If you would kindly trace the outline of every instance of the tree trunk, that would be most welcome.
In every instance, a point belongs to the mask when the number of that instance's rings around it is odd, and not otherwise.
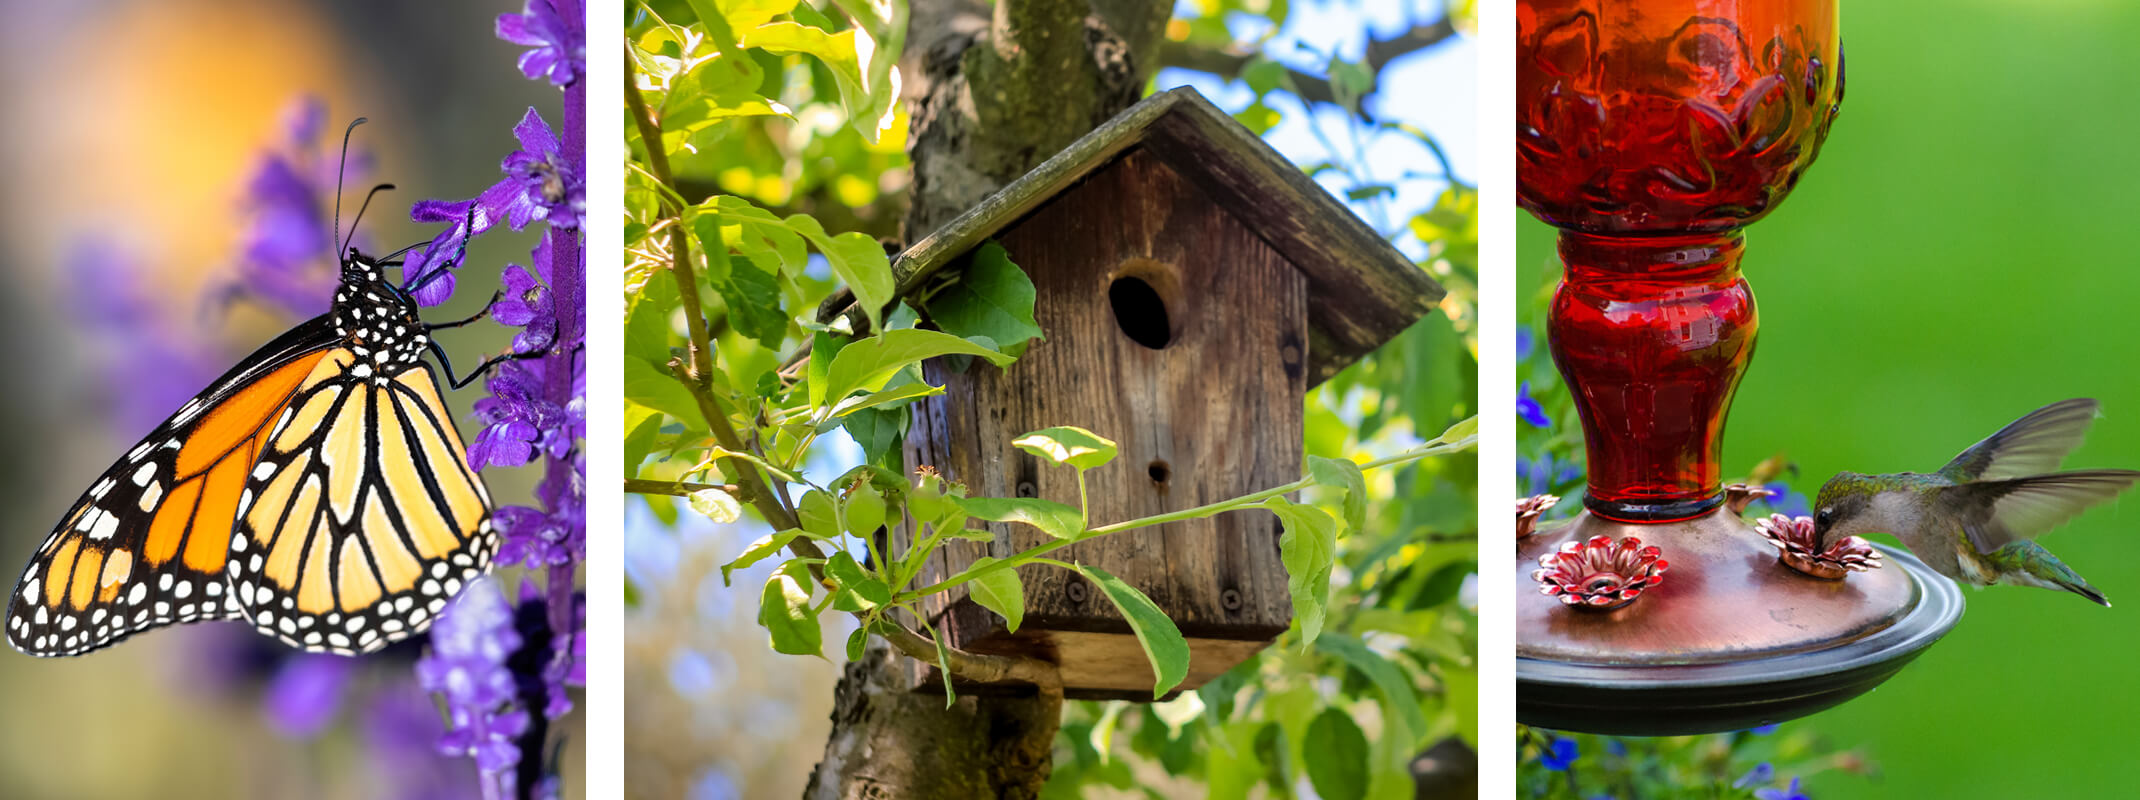
[[[908,148],[914,178],[903,236],[916,242],[1138,100],[1172,5],[1143,0],[1000,0],[992,7],[974,0],[914,0],[900,69],[910,121]],[[847,665],[836,692],[832,734],[804,796],[813,800],[875,800],[879,798],[1037,798],[1052,769],[1052,750],[1061,715],[1060,696],[961,697],[947,709],[940,695],[910,693],[900,654],[874,640],[863,659]]]

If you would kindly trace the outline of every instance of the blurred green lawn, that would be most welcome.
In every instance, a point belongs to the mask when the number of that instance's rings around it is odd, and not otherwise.
[[[1741,386],[1727,432],[1725,472],[1742,476],[1756,461],[1782,450],[1804,470],[1792,487],[1810,493],[1834,471],[1927,471],[2025,411],[2059,399],[2088,395],[2103,400],[2105,417],[2066,467],[2140,467],[2140,275],[2132,234],[2140,211],[2140,64],[2140,4],[2111,0],[1844,3],[1842,20],[1848,72],[1842,114],[1820,159],[1787,202],[1749,232],[1744,269],[1756,292],[1762,326],[1751,370]],[[2120,605],[2107,610],[2068,594],[2012,586],[1965,592],[1968,609],[1956,630],[1883,688],[1804,722],[1843,748],[1863,746],[1885,774],[1875,782],[1834,774],[1812,778],[1806,793],[1824,800],[1858,797],[2104,797],[2132,791],[2125,736],[2140,717],[2140,694],[2128,689],[2140,652],[2140,500],[2090,512],[2041,540]],[[1552,231],[1518,210],[1520,314],[1533,325],[1541,312],[1532,295],[1553,267]]]

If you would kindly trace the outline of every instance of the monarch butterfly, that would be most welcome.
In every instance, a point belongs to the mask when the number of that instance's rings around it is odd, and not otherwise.
[[[465,452],[424,353],[436,352],[456,389],[499,359],[457,381],[430,332],[471,322],[424,324],[411,291],[382,277],[401,261],[369,259],[351,247],[340,258],[339,285],[329,312],[298,325],[235,365],[118,460],[76,501],[30,561],[10,602],[6,633],[12,647],[35,656],[79,655],[169,623],[244,618],[258,631],[303,650],[351,654],[370,652],[423,631],[462,586],[487,568],[496,546],[488,491],[461,455]]]

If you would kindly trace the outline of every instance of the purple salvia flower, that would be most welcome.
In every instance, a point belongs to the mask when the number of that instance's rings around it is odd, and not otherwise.
[[[505,41],[534,48],[521,55],[518,66],[528,79],[547,80],[561,88],[576,83],[585,73],[585,38],[583,14],[571,13],[550,0],[528,0],[523,13],[500,15],[496,21],[496,36]]]
[[[581,170],[561,153],[561,142],[536,109],[530,107],[514,131],[522,149],[506,156],[500,168],[508,177],[484,193],[483,198],[501,204],[496,207],[514,230],[521,230],[533,221],[548,221],[553,227],[577,230],[582,226],[585,213],[585,186]]]
[[[238,274],[231,289],[260,297],[298,318],[324,312],[338,278],[337,259],[339,243],[333,240],[332,193],[338,189],[340,162],[317,147],[327,114],[326,105],[315,96],[301,97],[285,114],[286,140],[263,153],[247,185],[246,211],[252,216],[243,237]],[[360,176],[366,171],[368,159],[360,153],[351,157],[350,174]]]
[[[544,392],[545,375],[550,366],[547,359],[505,362],[495,367],[485,384],[493,395],[477,401],[474,406],[475,415],[486,424],[469,446],[469,462],[473,468],[523,465],[539,453],[559,458],[572,447],[573,431],[566,409],[550,401]]]
[[[488,577],[472,582],[432,626],[430,653],[417,663],[417,674],[422,687],[444,697],[450,727],[438,744],[442,754],[471,756],[483,774],[501,779],[509,790],[512,773],[523,756],[516,740],[530,724],[527,712],[519,704],[519,686],[506,661],[523,645],[512,608]]]
[[[335,719],[357,662],[346,657],[320,654],[300,653],[286,660],[267,686],[266,695],[267,716],[272,726],[285,736],[296,739],[310,739],[320,733]]]

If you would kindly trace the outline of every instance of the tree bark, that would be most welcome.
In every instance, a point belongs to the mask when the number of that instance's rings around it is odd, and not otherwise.
[[[914,0],[900,67],[909,119],[908,149],[914,177],[902,236],[915,242],[1020,176],[1137,100],[1151,71],[1171,5],[1147,0],[1000,0],[992,7],[976,0]],[[832,733],[805,795],[813,800],[867,800],[916,797],[1035,798],[1049,778],[1062,703],[1059,692],[1019,697],[961,697],[947,709],[941,695],[910,693],[902,655],[875,639],[862,659],[848,664],[837,688]]]

